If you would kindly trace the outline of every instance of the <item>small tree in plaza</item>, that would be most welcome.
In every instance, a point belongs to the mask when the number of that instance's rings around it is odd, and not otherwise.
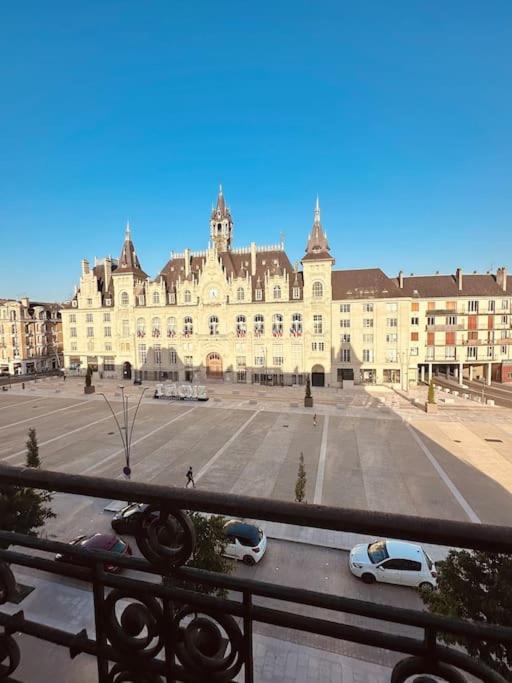
[[[0,529],[35,536],[36,530],[43,526],[47,520],[56,516],[50,506],[53,495],[47,491],[11,485],[0,486]],[[40,468],[40,462],[35,428],[30,428],[28,433],[26,461],[27,467]],[[9,544],[0,542],[0,547],[7,548]]]
[[[40,465],[38,445],[37,441],[36,432],[35,428],[29,428],[28,433],[28,439],[26,443],[27,448],[27,452],[26,463],[28,467],[38,468]]]
[[[512,627],[512,557],[503,554],[478,551],[457,551],[451,550],[445,560],[435,564],[438,571],[437,591],[421,591],[422,599],[432,612],[455,618],[459,618],[476,622]],[[512,647],[511,643],[471,640],[461,636],[449,634],[440,634],[440,639],[449,644],[455,644],[461,646],[471,655],[497,671],[507,680],[512,681]]]
[[[428,396],[427,400],[429,404],[434,404],[436,403],[435,398],[435,387],[433,381],[434,380],[431,380],[429,385],[428,392]]]
[[[307,480],[304,462],[304,457],[302,451],[299,458],[299,463],[297,479],[295,487],[295,502],[303,502],[305,498],[306,492],[306,484]]]
[[[227,540],[224,531],[225,520],[223,516],[216,515],[208,517],[197,512],[188,512],[195,529],[196,545],[193,554],[185,566],[229,575],[232,571],[234,566],[233,561],[223,556],[227,544]],[[208,594],[212,594],[218,597],[224,597],[228,594],[225,589],[181,579],[170,578],[163,581],[174,585],[179,585],[184,588]]]

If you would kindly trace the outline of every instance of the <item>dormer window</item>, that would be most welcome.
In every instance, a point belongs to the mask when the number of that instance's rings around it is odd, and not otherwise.
[[[295,299],[300,299],[300,288],[298,287],[293,287],[292,292],[292,298]]]
[[[273,297],[275,300],[279,300],[281,297],[281,289],[279,285],[275,285],[273,289]]]
[[[169,293],[169,302],[170,304],[174,304],[175,302],[175,294],[176,293],[173,292]]]
[[[261,301],[263,299],[262,294],[262,289],[256,289],[255,292],[255,298],[257,301]]]
[[[191,293],[189,290],[185,290],[184,295],[184,302],[187,303],[191,303]]]

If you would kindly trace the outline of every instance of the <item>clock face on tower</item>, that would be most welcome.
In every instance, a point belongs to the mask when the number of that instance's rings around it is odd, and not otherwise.
[[[218,298],[219,294],[219,290],[215,287],[211,287],[209,291],[209,297],[211,300],[215,300]]]

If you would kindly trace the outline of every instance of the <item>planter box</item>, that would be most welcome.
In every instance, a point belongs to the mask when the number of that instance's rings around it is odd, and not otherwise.
[[[433,413],[438,412],[438,408],[437,404],[433,403],[426,402],[425,405],[425,412],[428,413]]]
[[[95,393],[95,386],[91,385],[90,387],[84,386],[84,394],[91,394]]]
[[[304,407],[313,407],[313,397],[305,397],[304,400]]]

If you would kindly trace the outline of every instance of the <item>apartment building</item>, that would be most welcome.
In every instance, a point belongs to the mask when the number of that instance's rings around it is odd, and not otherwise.
[[[62,307],[64,363],[69,372],[84,372],[88,365],[105,375],[128,379],[167,379],[185,381],[210,379],[280,385],[303,384],[309,375],[314,386],[338,386],[341,382],[384,383],[407,387],[441,369],[459,376],[483,376],[505,381],[512,381],[511,318],[512,283],[503,267],[496,274],[446,275],[388,277],[381,269],[337,270],[322,224],[318,199],[301,266],[291,264],[283,245],[233,247],[233,220],[221,188],[210,218],[208,249],[198,252],[173,253],[156,277],[150,278],[142,268],[128,225],[119,259],[105,258],[91,266],[85,258],[82,262],[80,280],[73,299]]]
[[[60,304],[36,302],[31,302],[27,297],[19,300],[0,299],[0,372],[16,375],[42,372],[60,368],[63,362],[63,350],[61,309]]]

